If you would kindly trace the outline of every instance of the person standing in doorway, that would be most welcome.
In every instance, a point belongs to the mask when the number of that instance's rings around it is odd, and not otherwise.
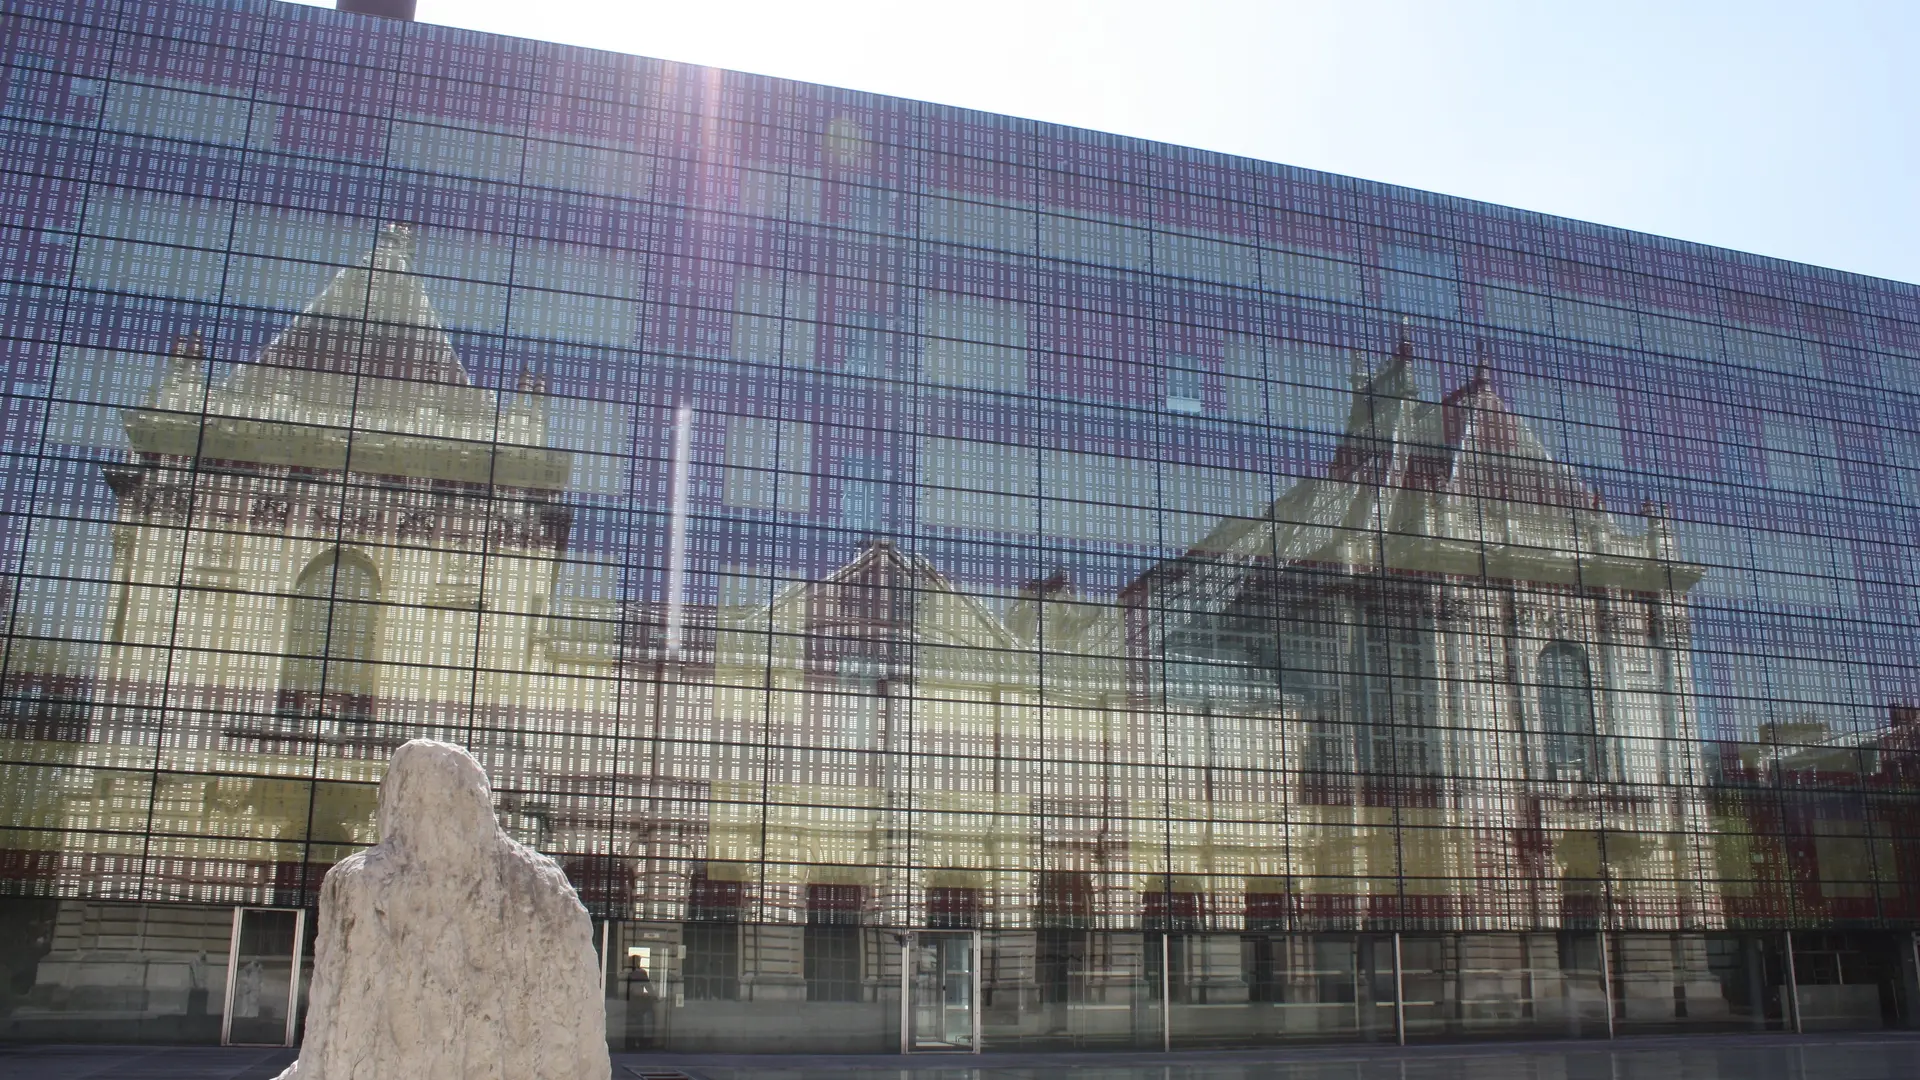
[[[641,956],[630,954],[624,978],[624,997],[626,1001],[625,1049],[630,1051],[650,1049],[654,1035],[654,994],[651,977]]]

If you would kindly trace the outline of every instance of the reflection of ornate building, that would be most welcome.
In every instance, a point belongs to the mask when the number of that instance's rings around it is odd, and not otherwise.
[[[179,342],[147,407],[124,415],[133,460],[107,473],[117,504],[109,640],[97,696],[98,790],[68,799],[69,828],[111,829],[116,806],[154,794],[155,831],[178,835],[167,854],[185,890],[297,902],[302,863],[332,863],[343,844],[370,840],[372,788],[389,749],[417,730],[452,731],[516,777],[519,747],[579,703],[529,669],[537,627],[570,531],[567,454],[547,449],[540,394],[503,395],[473,385],[408,263],[412,238],[404,227],[388,227],[367,266],[347,269],[253,361],[212,379],[197,340]],[[103,834],[90,859],[133,859],[143,841]]]
[[[390,227],[366,266],[343,270],[257,359],[212,380],[197,342],[181,341],[149,405],[125,414],[134,460],[108,473],[118,503],[110,637],[93,716],[98,781],[63,798],[66,827],[92,837],[67,871],[84,878],[156,858],[137,831],[115,832],[116,806],[152,803],[180,894],[297,903],[343,848],[370,839],[371,787],[388,748],[417,733],[460,738],[494,770],[506,815],[569,863],[591,900],[665,919],[715,907],[747,922],[1096,926],[1565,928],[1620,923],[1714,925],[1689,695],[1686,593],[1701,572],[1678,560],[1661,517],[1629,535],[1501,402],[1484,372],[1437,404],[1417,400],[1410,347],[1354,379],[1351,415],[1329,476],[1299,482],[1262,516],[1230,519],[1105,603],[1077,596],[1064,573],[1031,584],[1002,618],[922,558],[877,539],[827,578],[794,584],[760,607],[673,607],[567,596],[569,454],[548,448],[541,387],[506,395],[474,386],[408,263],[410,234]]]
[[[1484,371],[1438,405],[1417,400],[1405,345],[1378,373],[1356,375],[1351,417],[1330,476],[1297,484],[1265,517],[1227,520],[1189,552],[1147,572],[1110,605],[1082,601],[1061,575],[1032,584],[1002,622],[960,594],[933,567],[880,542],[827,580],[795,586],[764,609],[722,614],[714,717],[736,754],[718,759],[708,874],[756,880],[773,909],[803,909],[805,884],[860,885],[881,920],[921,925],[952,906],[993,908],[1003,924],[1362,927],[1384,923],[1466,928],[1599,926],[1605,910],[1620,924],[1717,926],[1689,689],[1690,639],[1684,596],[1701,571],[1677,559],[1663,519],[1627,534],[1493,392]]]
[[[1289,858],[1277,860],[1271,844],[1196,850],[1175,872],[1220,873],[1223,859],[1264,889],[1288,892],[1288,912],[1316,924],[1371,917],[1429,926],[1597,926],[1606,909],[1619,924],[1716,926],[1690,689],[1691,639],[1684,597],[1702,571],[1677,559],[1668,527],[1656,511],[1640,534],[1625,533],[1572,471],[1557,462],[1493,390],[1484,369],[1438,404],[1419,401],[1406,342],[1376,373],[1356,370],[1350,416],[1329,477],[1301,482],[1279,499],[1266,519],[1224,523],[1186,556],[1157,567],[1127,592],[1134,638],[1165,659],[1169,714],[1193,716],[1249,708],[1284,717],[1275,760],[1287,773]],[[1196,819],[1237,819],[1194,802]],[[1221,764],[1194,759],[1202,776]],[[1197,782],[1186,797],[1207,798]]]
[[[300,8],[192,0],[79,19],[46,4],[10,10],[5,105],[17,198],[5,310],[11,351],[0,541],[0,1038],[127,1039],[287,1037],[302,916],[326,867],[373,835],[374,782],[400,739],[457,739],[489,767],[507,828],[557,857],[603,925],[607,965],[652,973],[653,1007],[609,973],[609,1032],[671,1050],[923,1048],[1254,1045],[1284,1040],[1871,1026],[1920,1020],[1920,592],[1909,532],[1920,399],[1844,388],[1903,384],[1915,353],[1910,289],[1270,164],[791,82]],[[1455,367],[1467,336],[1529,372]]]

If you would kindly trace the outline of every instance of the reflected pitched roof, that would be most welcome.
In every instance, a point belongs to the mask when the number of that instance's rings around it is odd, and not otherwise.
[[[1311,564],[1358,573],[1400,570],[1564,584],[1580,582],[1646,590],[1688,589],[1702,571],[1660,552],[1653,533],[1625,530],[1575,470],[1554,458],[1532,427],[1496,391],[1486,365],[1440,402],[1422,401],[1412,370],[1415,353],[1404,336],[1387,362],[1372,373],[1356,362],[1348,421],[1326,476],[1302,479],[1275,500],[1263,515],[1224,520],[1180,558],[1160,562],[1123,591],[1123,600],[1197,613],[1220,610],[1237,595],[1250,568]]]
[[[212,393],[208,410],[225,415],[310,422],[454,438],[491,439],[498,406],[494,393],[473,384],[419,276],[411,268],[415,240],[410,226],[392,223],[382,228],[375,248],[360,265],[342,268],[308,306],[275,336],[255,362],[242,365]]]
[[[408,225],[385,225],[374,250],[359,265],[343,268],[252,362],[234,365],[228,377],[204,388],[201,353],[192,341],[178,349],[149,409],[128,410],[125,422],[132,445],[143,453],[421,477],[554,490],[567,486],[572,465],[566,452],[546,449],[546,410],[536,382],[527,385],[531,393],[504,401],[493,391],[473,383],[411,262],[415,241]]]

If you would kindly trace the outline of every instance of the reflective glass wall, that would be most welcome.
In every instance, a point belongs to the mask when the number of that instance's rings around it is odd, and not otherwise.
[[[239,1014],[243,951],[308,933],[271,912],[309,909],[328,866],[375,839],[374,789],[392,748],[415,736],[460,742],[490,769],[504,827],[559,860],[603,925],[615,1045],[797,1045],[811,1030],[855,1031],[876,1049],[1623,1032],[1683,1022],[1778,1030],[1828,1015],[1904,1024],[1920,913],[1920,676],[1916,651],[1920,289],[1259,162],[829,88],[263,1],[5,3],[0,392],[0,864],[10,1032],[94,1000],[220,1035],[298,1023],[298,957],[260,966]],[[165,955],[165,1006],[126,997]],[[178,931],[97,934],[136,912]],[[809,1015],[777,1038],[751,1017]]]

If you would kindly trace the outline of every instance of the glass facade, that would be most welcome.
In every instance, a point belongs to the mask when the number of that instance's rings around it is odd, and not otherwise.
[[[0,1038],[278,1042],[297,1034],[318,884],[330,864],[375,839],[374,790],[391,749],[415,736],[461,743],[491,771],[505,828],[560,861],[599,921],[615,1048],[952,1050],[1908,1025],[1920,918],[1920,394],[1920,289],[1260,162],[824,87],[258,0],[4,4],[0,430]]]

